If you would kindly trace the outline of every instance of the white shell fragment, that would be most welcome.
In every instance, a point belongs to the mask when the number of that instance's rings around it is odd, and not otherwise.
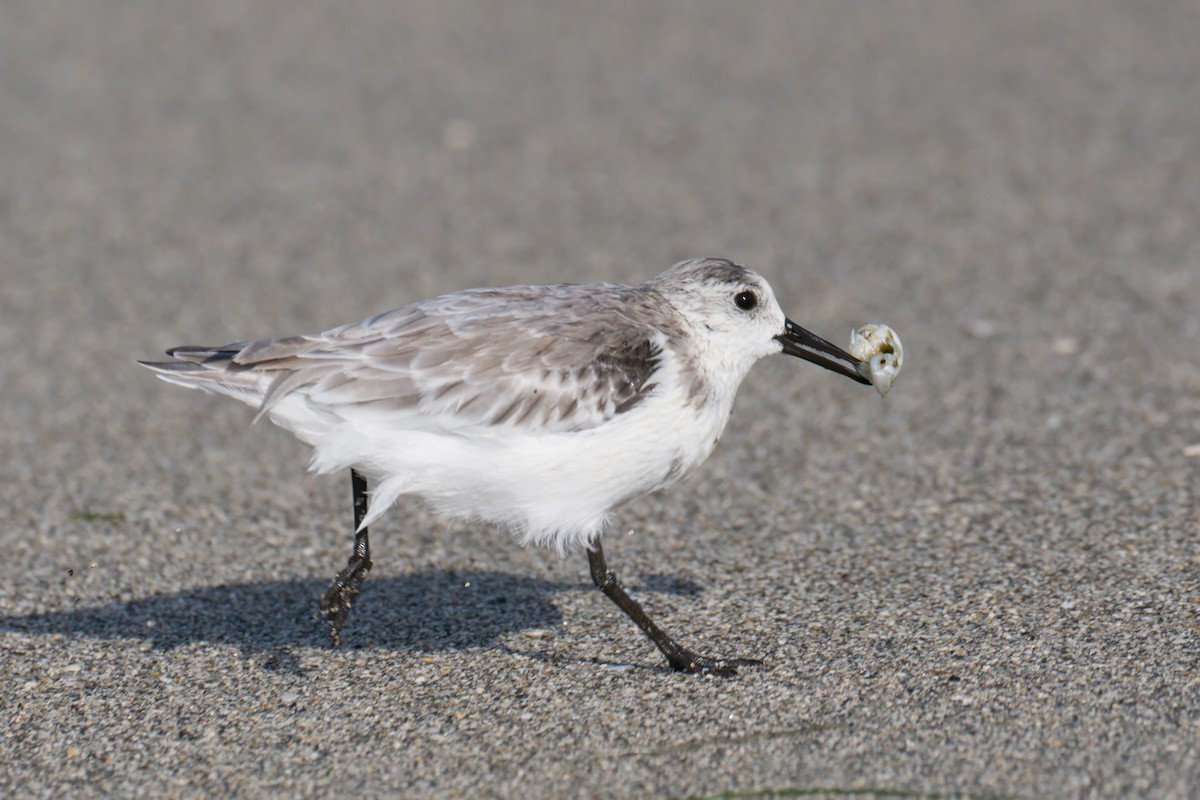
[[[861,375],[868,379],[882,396],[886,396],[900,372],[903,361],[903,348],[900,339],[890,327],[882,324],[866,324],[851,332],[851,341],[847,352],[865,363],[860,368]]]

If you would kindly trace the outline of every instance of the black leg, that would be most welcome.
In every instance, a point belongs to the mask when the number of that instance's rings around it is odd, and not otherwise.
[[[319,615],[326,618],[330,637],[334,646],[340,645],[340,632],[345,623],[353,601],[359,593],[362,583],[373,564],[370,558],[368,532],[367,528],[358,529],[368,510],[367,480],[356,470],[351,469],[355,537],[354,550],[344,569],[339,572],[321,598],[319,605]]]
[[[718,659],[697,655],[679,645],[650,619],[640,605],[627,594],[612,571],[608,569],[601,545],[597,540],[588,551],[589,564],[594,584],[631,618],[658,647],[675,670],[690,673],[710,673],[723,676],[733,676],[739,666],[751,666],[761,664],[759,660],[738,658]]]

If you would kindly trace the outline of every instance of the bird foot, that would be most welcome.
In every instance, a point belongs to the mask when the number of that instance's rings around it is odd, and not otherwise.
[[[345,623],[353,601],[358,595],[367,573],[373,565],[372,561],[356,556],[349,559],[346,567],[335,577],[330,586],[320,598],[318,616],[324,617],[328,625],[328,632],[334,646],[340,646],[340,631]]]
[[[671,666],[674,670],[690,674],[709,674],[724,677],[732,677],[736,675],[739,667],[759,666],[763,664],[762,660],[742,658],[713,658],[696,654],[682,649],[668,657]]]

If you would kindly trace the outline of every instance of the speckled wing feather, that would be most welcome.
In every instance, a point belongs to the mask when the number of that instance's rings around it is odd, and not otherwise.
[[[666,302],[656,294],[620,284],[566,285],[470,290],[431,299],[314,335],[235,343],[220,348],[180,347],[167,352],[181,361],[148,365],[198,385],[206,379],[261,397],[260,416],[292,393],[305,396],[309,405],[348,419],[379,414],[379,420],[395,419],[406,427],[452,430],[476,426],[510,426],[548,431],[576,431],[593,427],[636,406],[652,391],[667,336],[652,324]]]

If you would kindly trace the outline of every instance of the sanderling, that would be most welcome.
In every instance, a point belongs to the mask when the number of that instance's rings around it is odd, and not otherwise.
[[[593,582],[652,639],[675,670],[729,674],[755,660],[700,656],[682,647],[650,619],[607,567],[599,539],[613,510],[626,501],[674,483],[704,462],[720,439],[741,381],[758,359],[782,351],[869,385],[871,366],[787,319],[766,280],[751,270],[721,258],[685,261],[637,287],[610,283],[471,289],[423,301],[316,334],[237,342],[219,347],[183,346],[166,351],[174,362],[141,362],[169,382],[229,396],[246,403],[314,448],[309,469],[322,474],[347,469],[351,471],[355,538],[353,554],[319,601],[334,645],[371,564],[367,528],[403,494],[422,496],[439,514],[485,520],[515,530],[523,541],[567,552],[586,547]]]

